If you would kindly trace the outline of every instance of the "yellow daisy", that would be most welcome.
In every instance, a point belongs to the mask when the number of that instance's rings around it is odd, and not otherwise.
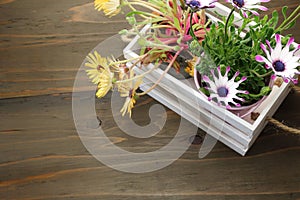
[[[94,3],[95,9],[97,9],[99,11],[103,10],[104,14],[111,17],[119,13],[121,9],[120,8],[120,0],[95,0]]]
[[[190,76],[194,76],[194,70],[195,64],[196,66],[199,61],[199,58],[197,57],[193,57],[193,59],[187,61],[187,67],[185,68],[185,72],[187,72]]]
[[[101,74],[100,69],[103,68],[108,68],[108,63],[106,58],[101,57],[99,53],[96,51],[94,51],[94,54],[91,53],[86,57],[87,61],[85,64],[85,66],[91,68],[86,70],[86,71],[89,77],[94,84],[98,84],[100,82],[100,78],[99,75]]]
[[[94,2],[94,6],[96,10],[101,11],[103,8],[105,3],[106,3],[110,0],[95,0]]]
[[[118,91],[120,92],[120,96],[122,97],[126,97],[125,103],[120,111],[124,117],[127,112],[131,118],[131,111],[134,106],[134,105],[136,102],[137,94],[136,96],[136,91],[142,82],[142,77],[139,77],[139,78],[131,80],[131,81],[120,83],[118,86]],[[133,78],[134,75],[132,71],[131,70],[128,79]]]
[[[93,83],[98,85],[98,90],[96,94],[96,96],[100,98],[106,95],[108,91],[112,88],[113,84],[114,73],[112,73],[109,67],[107,59],[102,57],[101,56],[97,51],[94,51],[94,54],[90,53],[87,57],[87,61],[84,66],[91,68],[92,69],[87,69],[86,71],[89,77]]]
[[[132,113],[131,111],[134,106],[134,105],[136,102],[135,98],[133,97],[127,97],[123,106],[121,110],[120,111],[122,114],[123,117],[126,113],[127,112],[131,118],[131,113]]]
[[[113,80],[114,74],[110,72],[109,68],[101,70],[101,73],[99,77],[100,80],[98,86],[98,90],[96,94],[97,97],[100,98],[101,98],[107,94],[113,86]]]
[[[120,0],[109,0],[108,2],[104,4],[103,10],[105,14],[106,15],[111,17],[118,14],[121,11],[120,6]]]

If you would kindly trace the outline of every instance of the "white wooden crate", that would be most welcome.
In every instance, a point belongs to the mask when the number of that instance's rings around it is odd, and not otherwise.
[[[179,80],[168,74],[166,74],[162,81],[155,89],[148,93],[152,97],[164,105],[168,107],[189,121],[205,131],[209,134],[222,142],[240,154],[244,156],[267,123],[266,118],[272,116],[290,91],[289,84],[283,83],[280,87],[274,86],[269,96],[252,111],[260,114],[254,122],[249,115],[243,118],[241,118],[229,111],[217,106],[213,103],[207,100],[204,96],[200,94],[195,85],[193,79]],[[140,48],[137,42],[140,37],[135,37],[123,51],[124,55],[126,59],[134,58],[138,56],[135,51]],[[141,87],[142,90],[146,90],[152,86],[148,83],[154,83],[160,77],[163,72],[161,69],[156,69],[151,73],[146,75],[144,83]],[[231,10],[222,5],[217,3],[214,11],[227,15]],[[134,68],[136,73],[139,74],[154,66],[150,63],[148,66],[138,67]],[[240,17],[237,13],[235,15],[237,19]],[[146,26],[143,30],[144,31],[148,30]],[[240,22],[237,20],[237,26]]]

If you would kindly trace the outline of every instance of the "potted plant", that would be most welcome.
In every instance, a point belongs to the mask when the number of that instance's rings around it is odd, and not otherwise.
[[[109,16],[113,16],[123,11],[124,6],[130,8],[125,17],[132,28],[120,31],[124,39],[135,36],[124,50],[125,59],[104,58],[96,50],[87,56],[86,70],[93,83],[98,85],[96,96],[100,98],[104,96],[112,89],[116,89],[124,99],[124,105],[120,111],[124,116],[127,112],[130,116],[133,108],[139,96],[149,94],[174,110],[201,128],[205,126],[207,120],[205,116],[213,114],[216,122],[215,129],[219,131],[218,123],[224,120],[219,114],[226,113],[226,122],[222,129],[225,134],[220,137],[222,141],[240,153],[244,155],[265,125],[267,117],[273,114],[288,92],[288,85],[296,83],[299,72],[299,57],[295,54],[300,48],[290,35],[282,36],[281,33],[293,26],[299,14],[300,6],[295,9],[290,15],[286,17],[286,7],[281,8],[285,20],[278,26],[278,12],[274,11],[271,17],[266,16],[260,17],[257,10],[265,11],[267,8],[259,4],[270,0],[225,0],[230,9],[220,4],[215,0],[180,0],[151,0],[147,1],[135,0],[95,0],[95,8],[102,11]],[[183,74],[185,78],[194,77],[195,85],[191,87],[167,73],[171,70]],[[172,99],[172,93],[177,93],[180,89],[179,97],[187,104],[187,111],[177,110],[178,105]],[[272,85],[278,85],[279,80],[283,80],[283,86],[277,88]],[[151,81],[153,85],[143,85],[144,81]],[[202,105],[196,109],[192,106],[199,103]],[[203,115],[204,119],[197,118],[199,113]],[[213,131],[212,135],[217,134],[218,131]],[[210,112],[212,104],[214,112]],[[137,91],[140,87],[144,91]],[[168,82],[162,83],[163,79]]]
[[[299,73],[297,68],[299,65],[299,57],[293,55],[300,47],[295,46],[290,50],[291,45],[295,40],[289,36],[280,36],[279,34],[293,25],[295,19],[283,21],[283,25],[277,26],[278,22],[278,13],[274,11],[271,18],[265,17],[260,19],[257,12],[252,9],[256,8],[262,10],[267,10],[265,6],[256,5],[255,1],[227,1],[233,4],[230,14],[217,23],[211,25],[210,29],[206,34],[204,39],[198,48],[193,46],[191,48],[196,55],[201,58],[196,67],[195,82],[203,92],[207,94],[209,100],[214,100],[218,105],[225,106],[230,110],[239,110],[248,109],[259,104],[270,92],[274,81],[277,76],[282,77],[285,82],[298,83],[294,75]],[[234,21],[234,9],[240,9],[242,24],[236,28]],[[203,75],[200,81],[197,72]],[[253,14],[253,16],[248,16],[247,11]],[[287,45],[282,49],[282,42]],[[298,12],[297,10],[291,16],[293,17]],[[265,44],[267,44],[269,49],[268,51]],[[282,12],[285,14],[285,7]]]

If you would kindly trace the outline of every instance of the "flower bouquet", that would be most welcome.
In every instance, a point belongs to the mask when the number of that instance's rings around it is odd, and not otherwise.
[[[124,7],[130,8],[125,16],[132,29],[119,31],[123,39],[131,41],[124,51],[125,59],[119,60],[113,57],[107,58],[102,57],[97,51],[90,53],[86,61],[87,72],[93,83],[98,85],[96,96],[100,98],[104,96],[111,90],[117,90],[124,99],[124,105],[120,111],[124,116],[127,112],[131,117],[132,109],[141,95],[149,94],[199,127],[204,128],[210,123],[214,123],[210,134],[240,153],[244,155],[260,132],[266,124],[266,118],[272,115],[288,93],[290,84],[295,84],[299,73],[300,59],[299,53],[300,45],[294,44],[294,38],[290,35],[284,36],[280,34],[292,27],[299,16],[300,5],[287,17],[287,7],[282,7],[283,22],[278,24],[279,15],[277,11],[273,12],[271,17],[266,16],[260,17],[258,11],[267,11],[266,7],[260,4],[270,0],[228,0],[224,1],[231,9],[218,3],[217,0],[150,0],[146,1],[136,0],[95,0],[95,8],[102,11],[110,17],[122,12]],[[184,108],[180,108],[180,102],[174,100],[175,97],[184,103]]]

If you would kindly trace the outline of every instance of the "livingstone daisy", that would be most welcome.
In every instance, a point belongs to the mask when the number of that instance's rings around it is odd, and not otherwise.
[[[96,96],[100,98],[106,95],[111,88],[113,87],[113,83],[114,73],[111,72],[107,59],[102,57],[101,56],[97,51],[94,51],[94,54],[90,53],[87,57],[87,61],[84,66],[91,68],[92,69],[87,69],[86,71],[89,77],[93,83],[98,85],[98,89],[96,93]]]
[[[120,8],[120,0],[95,0],[94,3],[94,7],[99,11],[103,10],[104,14],[111,17],[119,13],[121,9]]]
[[[248,18],[246,11],[248,11],[254,14],[255,15],[259,15],[257,11],[253,10],[256,9],[258,9],[263,11],[267,11],[268,10],[265,6],[261,6],[260,3],[264,2],[268,2],[271,0],[226,0],[226,2],[230,3],[235,7],[241,10],[244,17]]]
[[[289,39],[285,47],[283,48],[282,49],[281,38],[279,34],[276,34],[275,37],[276,41],[276,45],[274,49],[271,46],[269,41],[266,41],[267,44],[270,50],[268,51],[265,45],[263,44],[260,45],[262,49],[265,53],[266,57],[259,55],[255,56],[256,61],[265,63],[267,65],[265,65],[267,69],[272,69],[274,73],[274,75],[272,75],[272,79],[275,79],[276,75],[282,77],[285,82],[288,82],[290,79],[293,83],[297,84],[298,80],[293,77],[297,74],[300,74],[300,73],[297,68],[300,64],[299,60],[300,56],[296,56],[294,53],[300,49],[300,45],[297,46],[294,50],[290,51],[290,45],[294,42],[294,38],[292,37]]]
[[[248,94],[248,91],[244,91],[240,90],[237,89],[241,83],[247,79],[247,77],[242,77],[239,81],[235,82],[236,77],[239,75],[239,72],[236,72],[233,77],[229,80],[228,79],[228,73],[230,69],[229,65],[226,69],[224,76],[222,76],[221,69],[220,67],[217,68],[218,74],[218,78],[215,74],[214,70],[211,71],[211,72],[213,79],[212,81],[208,76],[204,75],[202,79],[209,85],[205,88],[210,92],[210,95],[208,99],[209,101],[213,100],[217,102],[220,105],[224,106],[228,109],[231,108],[231,104],[237,106],[235,107],[239,107],[242,106],[238,103],[234,101],[234,99],[238,100],[242,102],[244,101],[244,99],[237,96],[238,93],[247,94]]]
[[[134,106],[134,105],[136,102],[137,94],[136,96],[136,91],[142,82],[142,77],[135,79],[133,79],[134,74],[132,70],[131,69],[128,79],[131,79],[133,80],[126,82],[122,82],[119,84],[118,85],[118,90],[120,94],[121,97],[125,97],[126,98],[123,106],[120,111],[124,117],[127,112],[131,118],[131,111]],[[123,81],[126,81],[126,79],[123,79]]]
[[[198,10],[206,8],[211,8],[215,7],[215,3],[219,0],[186,0],[186,4],[193,10]]]
[[[100,98],[104,97],[110,90],[113,86],[113,82],[114,74],[110,72],[109,68],[105,69],[102,69],[101,72],[100,77],[99,75],[100,81],[97,86],[98,88],[96,95],[99,99]]]
[[[185,69],[185,72],[189,74],[189,75],[193,77],[194,75],[194,71],[195,67],[199,61],[199,57],[194,56],[192,59],[187,61],[187,65]]]
[[[106,58],[102,57],[101,56],[97,51],[94,51],[94,53],[89,53],[87,57],[86,56],[87,61],[85,64],[85,66],[91,68],[86,70],[86,71],[89,77],[94,84],[98,84],[100,81],[100,77],[99,77],[101,73],[100,70],[102,68],[106,68],[108,67],[108,63]]]

